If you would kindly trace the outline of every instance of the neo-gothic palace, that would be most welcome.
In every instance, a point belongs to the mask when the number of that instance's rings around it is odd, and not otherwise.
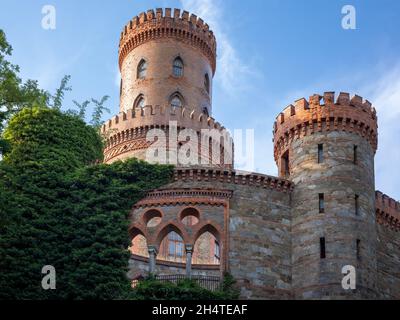
[[[233,162],[212,161],[227,153],[233,156],[233,151],[212,140],[204,142],[200,132],[207,130],[224,135],[224,129],[212,116],[212,82],[216,67],[216,39],[206,23],[195,15],[167,8],[147,11],[134,18],[124,27],[119,43],[119,65],[122,76],[120,94],[120,113],[102,126],[102,132],[108,137],[104,153],[106,164],[133,157],[148,160],[149,151],[156,144],[164,143],[166,150],[166,163],[182,149],[199,162],[186,164],[177,162],[173,182],[149,193],[133,207],[130,217],[130,233],[132,240],[129,277],[133,280],[149,272],[161,275],[201,275],[220,276],[228,270],[237,281],[242,298],[289,299],[400,299],[400,204],[374,188],[374,156],[377,149],[377,114],[370,102],[357,95],[350,97],[348,93],[326,92],[297,100],[283,110],[273,124],[275,161],[279,169],[279,177],[235,171]],[[355,266],[356,274],[356,290],[345,290],[342,286],[342,268],[347,265]],[[165,132],[164,138],[152,138],[151,132]],[[195,139],[186,139],[194,133]]]

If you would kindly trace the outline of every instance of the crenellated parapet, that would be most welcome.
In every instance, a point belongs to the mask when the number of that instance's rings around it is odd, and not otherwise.
[[[127,110],[127,112],[121,112],[103,124],[101,131],[106,137],[106,144],[105,151],[110,148],[124,141],[153,128],[166,128],[171,125],[171,122],[176,122],[177,128],[189,128],[198,131],[203,129],[223,131],[225,128],[213,118],[201,113],[185,108],[174,108],[162,106],[144,106],[146,107]]]
[[[276,162],[286,149],[291,141],[319,132],[342,131],[356,133],[365,138],[371,145],[375,153],[377,146],[377,120],[376,111],[370,102],[357,95],[350,98],[350,94],[341,92],[335,101],[335,92],[325,92],[322,96],[317,94],[313,95],[307,100],[304,98],[298,100],[284,109],[278,116],[274,124],[273,132],[274,136],[274,155]]]
[[[232,139],[229,133],[221,124],[205,114],[186,108],[175,108],[168,106],[144,106],[146,107],[132,109],[120,113],[109,120],[102,126],[101,131],[106,140],[104,152],[104,162],[108,163],[121,154],[133,152],[139,150],[145,150],[150,147],[152,143],[147,140],[147,135],[151,129],[161,129],[168,137],[170,128],[175,127],[178,133],[185,129],[188,129],[198,136],[198,142],[201,143],[201,133],[213,135],[217,133],[218,137],[232,144]],[[209,158],[209,153],[200,156]],[[202,152],[200,145],[200,152]]]
[[[163,10],[161,7],[154,10],[149,10],[133,18],[124,28],[121,34],[119,48],[119,66],[121,67],[124,59],[133,49],[146,42],[152,40],[164,38],[173,38],[198,48],[210,61],[214,74],[216,67],[216,40],[214,35],[207,24],[200,18],[195,15],[179,9],[173,9],[167,8]]]
[[[396,231],[400,231],[400,202],[393,199],[379,191],[376,191],[376,195],[375,199],[376,205],[376,217],[378,223],[386,226],[395,230]]]
[[[225,129],[222,125],[213,118],[188,108],[175,108],[168,106],[151,106],[149,105],[142,108],[129,109],[125,112],[121,112],[109,120],[102,126],[101,131],[104,134],[108,132],[121,133],[127,129],[143,127],[149,127],[153,125],[159,127],[169,125],[170,121],[176,121],[180,127],[192,128],[197,130],[202,129],[214,129],[221,130]]]

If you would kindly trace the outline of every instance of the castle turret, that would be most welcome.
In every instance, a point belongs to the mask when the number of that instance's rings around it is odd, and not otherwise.
[[[120,104],[120,114],[104,124],[102,131],[107,137],[105,152],[105,162],[110,163],[114,161],[134,157],[149,161],[149,150],[151,146],[155,147],[154,142],[163,143],[166,148],[166,154],[158,157],[156,162],[183,165],[198,165],[231,166],[231,140],[224,128],[212,118],[212,81],[216,66],[216,40],[208,25],[195,15],[178,9],[166,9],[149,10],[135,17],[125,26],[120,38],[119,51],[119,65],[121,73]],[[151,129],[162,130],[166,135],[160,138],[156,131],[150,134]],[[209,137],[202,135],[202,131],[210,130]],[[221,145],[220,140],[227,142]],[[179,157],[180,150],[183,156]],[[163,153],[156,150],[157,154]]]
[[[295,185],[292,196],[292,284],[295,298],[338,298],[346,296],[353,298],[372,298],[376,289],[376,238],[374,170],[374,157],[377,147],[377,120],[375,110],[368,101],[363,101],[361,97],[355,95],[351,100],[348,93],[340,93],[335,103],[334,92],[327,92],[323,96],[313,95],[308,101],[304,98],[287,107],[278,117],[274,125],[274,154],[280,176],[291,180]],[[356,290],[344,290],[342,286],[342,268],[347,265],[355,266],[356,274]]]

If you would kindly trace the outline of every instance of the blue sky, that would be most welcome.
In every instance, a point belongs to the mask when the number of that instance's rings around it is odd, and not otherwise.
[[[379,123],[379,148],[376,158],[376,187],[391,196],[400,199],[400,83],[400,1],[396,0],[258,0],[239,1],[235,0],[208,0],[142,1],[124,0],[112,1],[0,0],[0,23],[14,49],[12,61],[20,66],[22,78],[37,79],[42,87],[53,92],[64,74],[72,75],[71,84],[74,90],[65,97],[65,108],[73,107],[72,100],[82,101],[91,97],[98,98],[106,94],[111,96],[109,105],[113,114],[118,112],[119,82],[117,59],[119,34],[125,24],[135,15],[150,8],[162,7],[183,8],[203,18],[215,32],[218,45],[218,62],[213,91],[213,116],[230,129],[255,129],[255,169],[259,172],[276,175],[277,171],[273,158],[272,127],[276,115],[286,106],[299,98],[326,91],[344,91],[360,95],[370,100],[378,111]],[[57,15],[56,30],[50,31],[41,28],[42,7],[48,4],[55,6]],[[357,30],[345,30],[341,27],[342,7],[347,4],[353,5],[356,10]]]

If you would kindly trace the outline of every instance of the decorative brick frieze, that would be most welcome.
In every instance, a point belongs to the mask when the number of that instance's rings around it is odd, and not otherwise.
[[[180,180],[185,181],[214,181],[218,182],[254,186],[264,188],[275,189],[275,190],[287,193],[293,191],[293,185],[290,181],[283,179],[266,175],[254,173],[247,173],[249,174],[242,173],[232,170],[209,169],[200,167],[198,168],[177,168],[174,173],[174,180],[176,181]]]
[[[165,190],[157,190],[147,193],[145,197],[137,203],[135,204],[134,208],[143,207],[150,207],[178,205],[187,205],[187,206],[199,204],[204,204],[214,206],[222,206],[226,205],[226,201],[232,197],[232,190],[221,190],[199,189],[167,189]]]

